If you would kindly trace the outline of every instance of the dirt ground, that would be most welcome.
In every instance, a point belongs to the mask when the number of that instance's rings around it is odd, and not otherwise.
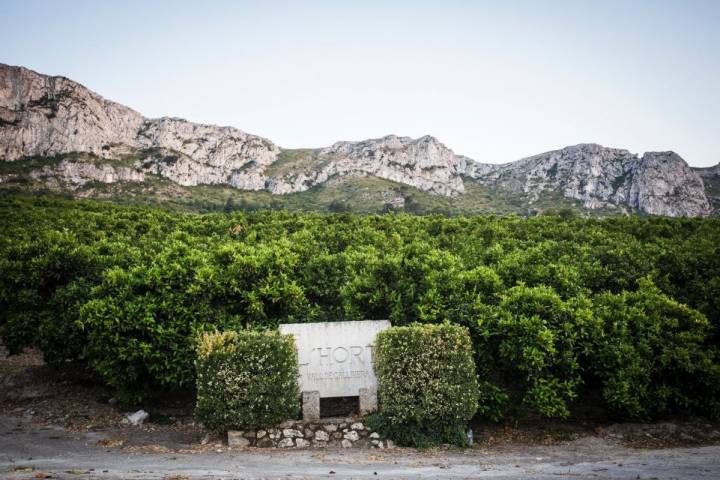
[[[209,478],[530,478],[584,477],[600,478],[720,478],[720,424],[688,420],[647,424],[612,424],[587,420],[568,422],[530,422],[512,427],[489,424],[476,426],[474,448],[463,450],[439,449],[420,452],[410,449],[374,450],[303,450],[229,449],[220,438],[208,434],[191,417],[191,399],[181,398],[169,403],[142,405],[150,414],[149,420],[141,426],[131,426],[123,421],[126,413],[116,403],[108,390],[51,371],[36,351],[9,358],[0,348],[0,478],[22,479],[39,478],[158,478],[162,479]]]

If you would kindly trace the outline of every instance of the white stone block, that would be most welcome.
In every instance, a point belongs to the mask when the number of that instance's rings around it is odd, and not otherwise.
[[[246,447],[250,445],[250,440],[244,437],[244,431],[228,431],[228,447]]]
[[[299,438],[303,437],[303,433],[298,430],[294,429],[284,429],[283,432],[283,436],[287,438],[291,438],[295,437]]]
[[[300,371],[300,391],[319,391],[321,398],[332,397],[357,396],[361,388],[377,390],[377,381],[373,367],[373,351],[375,339],[378,332],[390,327],[390,322],[386,320],[370,321],[328,322],[288,324],[280,325],[280,331],[294,336],[298,352]]]
[[[294,440],[291,438],[282,438],[278,443],[278,447],[281,448],[290,448],[294,446]]]

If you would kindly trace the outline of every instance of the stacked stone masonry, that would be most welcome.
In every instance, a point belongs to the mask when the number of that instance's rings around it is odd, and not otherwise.
[[[342,448],[394,448],[392,440],[383,439],[379,434],[368,429],[361,420],[350,418],[334,418],[332,419],[322,419],[316,422],[288,421],[274,428],[235,430],[228,431],[228,447],[288,448],[325,448],[329,447]]]

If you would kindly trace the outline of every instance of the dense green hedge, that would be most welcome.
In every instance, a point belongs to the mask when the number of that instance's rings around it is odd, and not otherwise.
[[[445,323],[437,325],[427,324],[413,324],[403,327],[392,327],[379,333],[376,340],[375,353],[375,368],[378,380],[379,414],[381,418],[380,430],[385,434],[392,437],[402,445],[423,446],[427,444],[442,443],[465,444],[467,424],[476,413],[478,397],[478,386],[473,359],[473,349],[467,328],[457,325]]]
[[[200,337],[197,348],[197,390],[196,417],[208,428],[215,431],[273,426],[298,415],[300,406],[298,379],[297,353],[293,336],[281,334],[277,331],[239,331],[241,332],[205,333]]]
[[[275,327],[278,323],[389,318],[393,325],[455,323],[470,330],[480,388],[480,416],[499,420],[530,413],[564,418],[578,405],[593,402],[617,417],[654,418],[676,413],[720,415],[718,357],[720,314],[720,219],[507,217],[418,217],[406,215],[292,214],[283,211],[203,215],[170,213],[160,209],[41,198],[1,197],[0,202],[0,336],[12,352],[36,345],[54,365],[83,364],[130,402],[152,392],[195,386],[194,341],[203,332]]]

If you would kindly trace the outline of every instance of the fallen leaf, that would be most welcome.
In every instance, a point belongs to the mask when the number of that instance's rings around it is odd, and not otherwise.
[[[102,439],[97,442],[98,445],[100,445],[108,447],[119,447],[123,445],[124,444],[124,440],[119,439],[105,438],[107,439]]]

